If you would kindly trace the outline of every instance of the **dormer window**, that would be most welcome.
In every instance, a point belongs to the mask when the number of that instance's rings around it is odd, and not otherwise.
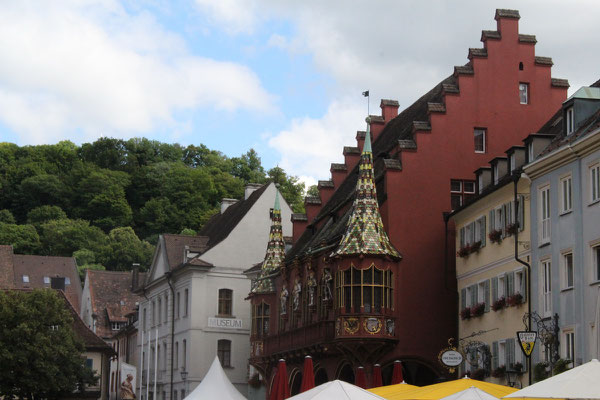
[[[528,104],[528,83],[519,83],[519,92],[520,104]]]
[[[29,283],[29,276],[27,275],[23,275],[22,278],[23,283]]]
[[[481,174],[479,175],[478,176],[478,183],[479,193],[482,193],[484,187],[483,180],[483,175]]]
[[[527,151],[528,161],[529,163],[533,162],[534,158],[534,153],[533,142],[529,142],[527,145]]]
[[[511,153],[509,157],[510,169],[511,174],[516,168],[516,166],[515,153]]]
[[[497,162],[493,167],[494,185],[498,184],[499,178],[499,168]]]
[[[566,134],[568,135],[574,132],[574,112],[573,107],[571,107],[566,110]]]
[[[122,323],[118,322],[111,322],[111,330],[116,331],[120,330],[122,326]]]

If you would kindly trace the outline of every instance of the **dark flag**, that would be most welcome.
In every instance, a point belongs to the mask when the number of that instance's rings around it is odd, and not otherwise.
[[[362,93],[362,94],[364,97],[368,97],[369,96],[369,92],[368,90],[363,92]]]

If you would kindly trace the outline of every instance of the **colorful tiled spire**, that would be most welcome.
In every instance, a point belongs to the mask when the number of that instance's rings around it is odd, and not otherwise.
[[[382,222],[377,201],[376,190],[374,179],[373,158],[371,147],[370,128],[370,121],[368,121],[364,144],[359,165],[359,171],[356,189],[356,196],[352,208],[346,231],[341,240],[338,247],[330,256],[341,256],[374,255],[386,255],[398,259],[402,257],[390,242]]]
[[[285,255],[285,244],[283,240],[281,217],[281,210],[279,198],[279,191],[276,190],[275,204],[271,216],[271,225],[268,244],[265,258],[262,264],[261,271],[256,279],[252,283],[251,293],[268,293],[276,291],[273,279],[284,261]]]

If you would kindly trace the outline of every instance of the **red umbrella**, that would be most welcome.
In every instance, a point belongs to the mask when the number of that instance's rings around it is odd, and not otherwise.
[[[315,387],[315,383],[312,357],[307,355],[305,358],[302,378],[302,382],[300,390],[301,393],[311,389]]]
[[[367,387],[366,377],[364,368],[360,365],[357,370],[357,373],[355,379],[355,385],[364,389],[368,388]]]
[[[287,377],[287,370],[286,365],[284,359],[280,359],[270,395],[268,400],[284,400],[290,397],[290,392]]]
[[[372,381],[371,387],[374,388],[383,386],[382,379],[381,368],[380,364],[375,364],[373,368]]]
[[[403,382],[402,365],[400,361],[396,360],[394,363],[393,375],[392,376],[392,380],[391,385],[402,383]]]

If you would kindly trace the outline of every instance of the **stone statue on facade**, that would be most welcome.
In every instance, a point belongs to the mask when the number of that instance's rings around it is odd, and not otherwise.
[[[300,301],[302,289],[302,286],[299,278],[297,277],[296,277],[293,289],[293,310],[295,311],[299,311],[300,309]]]
[[[333,278],[329,269],[325,268],[323,271],[322,282],[322,291],[323,301],[327,301],[332,300],[332,294],[331,283],[333,279]]]
[[[284,284],[281,290],[280,295],[280,314],[285,315],[287,312],[287,306],[289,294],[286,283]]]
[[[311,271],[308,276],[306,286],[307,284],[308,296],[308,305],[311,306],[315,306],[315,299],[317,283],[314,272],[312,271]]]

